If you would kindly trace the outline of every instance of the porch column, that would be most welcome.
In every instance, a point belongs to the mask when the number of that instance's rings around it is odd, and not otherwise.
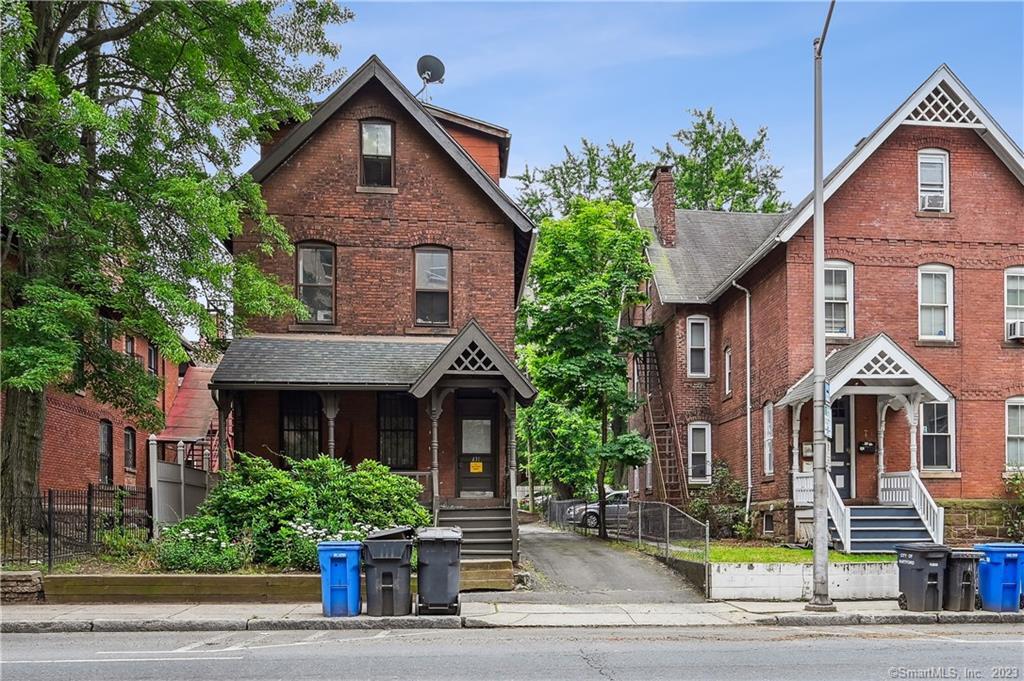
[[[919,411],[921,400],[920,395],[916,395],[906,401],[906,417],[910,426],[910,441],[909,445],[910,457],[910,470],[914,471],[918,469],[917,450]]]
[[[792,416],[792,461],[791,472],[799,472],[800,448],[800,440],[799,442],[801,413],[804,402],[800,402],[792,406],[791,410]]]
[[[452,389],[439,390],[436,386],[430,393],[430,408],[429,413],[431,425],[431,438],[430,442],[431,464],[432,508],[433,522],[436,527],[438,521],[440,505],[439,484],[439,420],[442,413],[442,405],[445,397]]]
[[[336,419],[339,409],[339,396],[337,392],[329,391],[322,391],[319,393],[322,404],[322,410],[327,420],[327,453],[331,458],[335,458],[335,431]]]
[[[228,451],[227,420],[230,414],[233,402],[233,395],[230,391],[222,390],[213,390],[213,398],[218,410],[218,470],[226,470],[229,462]]]
[[[881,475],[885,473],[885,439],[886,417],[890,404],[888,399],[884,400],[879,399],[877,403],[877,435],[878,439],[877,446],[877,473],[881,481]]]

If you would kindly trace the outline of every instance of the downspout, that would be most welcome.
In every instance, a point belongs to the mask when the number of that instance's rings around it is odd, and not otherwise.
[[[745,293],[745,388],[746,410],[746,447],[747,485],[745,509],[745,522],[750,523],[750,511],[752,491],[752,423],[751,372],[751,294],[750,290],[733,281],[732,286]]]

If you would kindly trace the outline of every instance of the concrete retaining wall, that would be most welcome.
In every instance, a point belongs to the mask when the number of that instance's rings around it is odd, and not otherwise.
[[[713,600],[807,600],[811,597],[813,566],[808,564],[760,563],[715,563],[710,565],[709,575],[710,581],[709,598]],[[831,598],[841,600],[872,600],[896,598],[898,594],[898,571],[895,563],[834,563],[829,566],[829,589]]]

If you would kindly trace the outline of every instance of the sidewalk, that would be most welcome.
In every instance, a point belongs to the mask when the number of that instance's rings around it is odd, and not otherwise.
[[[616,627],[629,626],[662,627],[761,625],[792,626],[813,626],[879,624],[974,623],[1024,623],[1024,613],[959,612],[917,613],[900,611],[894,601],[865,601],[837,603],[837,613],[808,613],[800,602],[728,602],[641,604],[556,604],[464,602],[461,616],[324,618],[319,604],[169,604],[5,605],[0,612],[0,633],[261,630],[481,628],[504,627]]]

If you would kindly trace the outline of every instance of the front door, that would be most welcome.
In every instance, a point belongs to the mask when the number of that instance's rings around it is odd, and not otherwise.
[[[459,399],[457,408],[458,416],[457,440],[458,448],[458,473],[457,480],[459,496],[469,498],[495,497],[497,474],[497,435],[498,431],[497,404],[494,399]]]
[[[851,462],[853,443],[853,429],[850,396],[845,396],[832,402],[833,436],[831,440],[831,460],[830,473],[834,483],[842,498],[847,499],[852,497]]]

